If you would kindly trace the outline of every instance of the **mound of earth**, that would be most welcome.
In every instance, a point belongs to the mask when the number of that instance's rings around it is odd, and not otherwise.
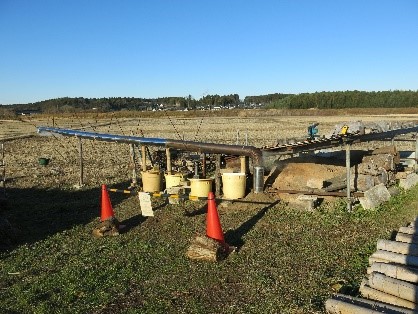
[[[318,157],[302,157],[300,158],[294,158],[283,161],[277,162],[275,168],[274,166],[267,178],[267,185],[271,185],[272,188],[279,190],[290,190],[305,191],[310,190],[315,186],[321,188],[323,182],[338,176],[344,175],[346,171],[345,165],[340,160]],[[286,201],[294,201],[299,195],[295,194],[279,193],[280,198]]]

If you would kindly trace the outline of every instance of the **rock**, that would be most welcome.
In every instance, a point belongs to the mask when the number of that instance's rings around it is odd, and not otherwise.
[[[361,204],[364,209],[373,209],[375,208],[384,202],[389,200],[390,198],[390,194],[388,190],[383,184],[380,184],[364,192],[364,197],[360,197],[359,200]]]
[[[324,183],[323,179],[319,178],[311,178],[307,180],[306,186],[309,188],[318,189],[322,189],[324,185]]]
[[[399,185],[400,187],[407,190],[411,188],[417,184],[418,182],[418,175],[415,173],[410,173],[412,174],[408,174],[406,178],[400,180]]]
[[[303,204],[304,208],[309,211],[310,211],[314,210],[317,204],[318,198],[318,196],[314,195],[299,195],[296,200]]]

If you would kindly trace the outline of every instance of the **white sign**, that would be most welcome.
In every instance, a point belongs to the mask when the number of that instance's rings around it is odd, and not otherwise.
[[[138,192],[139,202],[140,200],[140,205],[142,216],[151,217],[149,216],[153,217],[154,215],[152,208],[151,200],[151,196],[147,193],[143,192]]]

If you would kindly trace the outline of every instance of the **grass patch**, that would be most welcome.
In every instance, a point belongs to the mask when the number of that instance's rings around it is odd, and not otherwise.
[[[127,231],[119,236],[96,239],[91,236],[91,231],[98,222],[98,190],[78,192],[54,192],[44,195],[44,191],[15,191],[14,204],[5,214],[15,227],[20,228],[20,236],[14,248],[0,254],[0,312],[5,313],[110,313],[154,313],[158,312],[183,313],[322,313],[324,301],[337,290],[356,296],[361,279],[366,271],[368,257],[375,251],[378,238],[389,239],[394,231],[415,218],[418,199],[418,187],[393,198],[385,205],[374,211],[356,210],[352,213],[346,213],[344,205],[333,208],[322,208],[315,212],[305,212],[288,208],[280,203],[267,209],[263,204],[248,205],[239,211],[218,207],[227,242],[238,247],[239,251],[218,264],[190,261],[183,255],[195,234],[205,232],[205,215],[201,213],[206,204],[202,202],[188,202],[183,206],[157,203],[156,217],[146,219],[139,216],[139,204],[135,197],[111,195],[117,218],[127,225]]]

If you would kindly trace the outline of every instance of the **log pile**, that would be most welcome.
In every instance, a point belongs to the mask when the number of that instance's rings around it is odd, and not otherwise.
[[[377,245],[377,251],[370,256],[366,279],[361,283],[360,290],[363,299],[346,296],[337,295],[326,301],[326,309],[328,313],[417,313],[418,307],[418,226],[414,220],[408,227],[401,227],[397,233],[395,241],[385,240],[378,240]]]

